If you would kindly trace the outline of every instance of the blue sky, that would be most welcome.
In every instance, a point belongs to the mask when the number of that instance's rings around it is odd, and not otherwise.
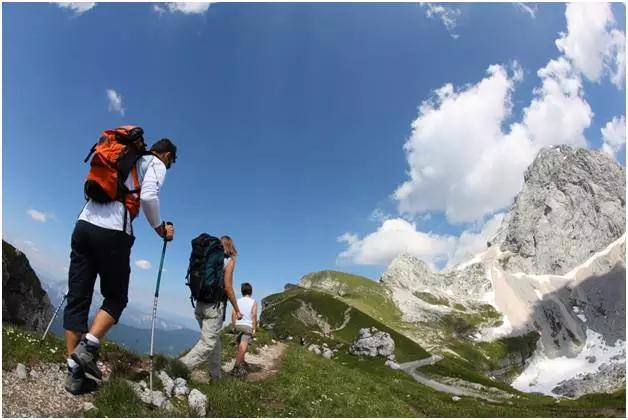
[[[527,5],[530,10],[511,4],[464,4],[443,6],[407,4],[218,4],[187,9],[149,4],[101,4],[79,11],[50,4],[3,4],[3,236],[25,251],[42,277],[62,280],[66,277],[71,231],[83,204],[82,186],[88,167],[82,160],[102,129],[125,124],[142,125],[149,143],[167,135],[179,146],[179,156],[162,189],[162,214],[175,223],[177,233],[167,252],[160,309],[184,314],[189,308],[184,278],[192,238],[202,232],[232,235],[240,253],[235,282],[251,281],[260,298],[309,272],[333,268],[377,278],[400,249],[413,253],[440,268],[478,250],[521,185],[523,170],[540,146],[561,142],[601,149],[605,142],[617,159],[625,165],[621,128],[625,109],[625,68],[615,62],[625,48],[618,39],[625,33],[624,5],[601,6],[583,15],[596,20],[583,25],[560,4]],[[142,216],[135,224],[131,300],[138,305],[150,306],[161,244]],[[580,88],[556,96],[550,82]],[[150,270],[135,267],[137,259],[151,262]],[[107,90],[114,90],[120,103],[108,99]],[[497,146],[512,139],[514,150]],[[412,180],[412,170],[428,177]],[[551,76],[537,74],[546,67]],[[555,115],[568,116],[559,124]]]

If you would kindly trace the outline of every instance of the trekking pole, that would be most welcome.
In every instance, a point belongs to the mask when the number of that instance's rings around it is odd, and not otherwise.
[[[156,286],[155,290],[153,310],[152,313],[151,341],[150,344],[150,353],[149,357],[150,363],[150,369],[149,376],[151,395],[153,390],[153,372],[154,338],[155,322],[160,283],[162,271],[166,248],[167,243],[165,231],[165,225],[173,225],[169,222],[164,224],[164,241],[162,250],[160,263]]]
[[[66,299],[68,294],[68,290],[65,292],[62,300],[56,309],[41,339],[43,341],[46,337],[57,315],[59,311]]]

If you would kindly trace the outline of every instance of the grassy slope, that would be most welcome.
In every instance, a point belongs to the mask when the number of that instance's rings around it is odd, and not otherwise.
[[[190,384],[209,396],[210,417],[436,417],[551,417],[620,416],[625,409],[625,390],[611,395],[591,395],[577,400],[556,402],[551,398],[525,395],[514,399],[509,403],[494,404],[463,397],[460,401],[454,402],[449,395],[438,392],[416,383],[404,373],[385,368],[379,360],[361,360],[346,355],[334,360],[328,360],[308,352],[300,346],[290,343],[279,375],[261,382],[244,382],[228,378],[212,384]],[[176,411],[169,413],[145,407],[122,380],[130,374],[119,368],[111,379],[98,392],[94,403],[99,409],[94,415],[113,417],[185,417],[191,415],[185,402],[176,403]],[[3,368],[10,369],[16,362],[63,361],[63,355],[48,351],[50,345],[62,349],[62,341],[52,336],[45,346],[35,344],[37,337],[25,331],[3,326]],[[113,345],[107,345],[102,355],[108,359],[121,358],[139,363],[137,357]],[[263,333],[260,338],[263,342],[271,338]],[[17,347],[26,351],[16,351]]]
[[[463,359],[448,355],[435,366],[426,367],[423,372],[444,376],[454,376],[474,382],[496,384],[483,375],[488,371],[500,368],[500,361],[512,353],[530,355],[530,346],[534,347],[538,337],[533,334],[500,340],[490,343],[472,343],[464,338],[481,325],[498,326],[501,322],[501,316],[491,305],[483,305],[472,310],[459,305],[449,314],[442,317],[436,325],[407,323],[402,321],[400,312],[381,284],[364,277],[335,271],[328,270],[309,274],[313,287],[317,287],[316,282],[331,276],[337,281],[346,285],[344,296],[338,296],[326,290],[317,288],[321,293],[328,293],[336,299],[348,304],[380,322],[396,332],[398,336],[410,337],[421,330],[436,329],[443,333],[440,339],[441,345],[454,351]],[[274,302],[296,296],[304,290],[295,288],[272,297]],[[428,293],[424,293],[418,297],[432,304],[449,304]],[[512,377],[519,372],[514,366],[505,376]],[[496,385],[502,388],[510,389],[511,387]]]
[[[395,354],[399,362],[410,361],[428,357],[428,353],[416,343],[400,333],[356,308],[348,306],[342,299],[319,291],[309,289],[295,288],[281,294],[271,296],[267,301],[272,302],[272,306],[263,312],[263,322],[274,324],[273,331],[280,336],[292,336],[296,338],[304,337],[310,341],[324,341],[319,334],[315,334],[312,327],[305,325],[293,316],[294,312],[305,302],[310,304],[318,313],[322,314],[328,323],[333,327],[340,327],[345,317],[345,311],[350,307],[350,321],[343,329],[333,332],[333,340],[342,344],[347,345],[354,341],[358,335],[359,329],[367,327],[373,327],[391,334],[396,344]]]

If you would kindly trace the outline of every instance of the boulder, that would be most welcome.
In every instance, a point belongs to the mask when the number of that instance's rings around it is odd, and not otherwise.
[[[162,391],[153,391],[152,393],[151,404],[156,407],[170,411],[174,408],[173,407],[169,400],[167,398]]]
[[[174,395],[179,396],[183,396],[188,395],[190,391],[188,387],[187,386],[187,382],[185,379],[181,378],[176,378],[174,381]]]
[[[308,348],[308,351],[312,352],[318,355],[322,354],[321,353],[321,350],[319,346],[315,344],[311,344]]]
[[[163,385],[163,389],[166,396],[168,397],[172,396],[172,393],[174,389],[175,385],[174,381],[170,378],[166,372],[162,370],[163,371],[160,371],[158,376],[160,379]]]
[[[369,328],[364,328],[360,329],[358,338],[356,340],[350,347],[349,351],[352,355],[375,357],[380,356],[387,357],[394,353],[395,347],[394,339],[388,333],[380,331],[373,327]]]
[[[208,400],[206,396],[197,389],[193,389],[189,394],[188,399],[188,403],[190,408],[197,417],[205,417],[207,412],[207,408]]]

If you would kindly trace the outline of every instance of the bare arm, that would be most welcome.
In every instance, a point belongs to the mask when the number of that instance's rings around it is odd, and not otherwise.
[[[232,309],[231,320],[231,326],[232,330],[235,330],[236,320],[236,313],[235,309]]]
[[[235,294],[233,288],[233,274],[235,263],[235,259],[231,258],[228,263],[225,269],[224,276],[224,285],[225,293],[232,305],[233,309],[235,312],[236,319],[241,319],[242,315],[240,312]]]
[[[253,335],[255,335],[257,327],[257,303],[256,301],[253,305],[251,312],[252,325],[252,329]]]

